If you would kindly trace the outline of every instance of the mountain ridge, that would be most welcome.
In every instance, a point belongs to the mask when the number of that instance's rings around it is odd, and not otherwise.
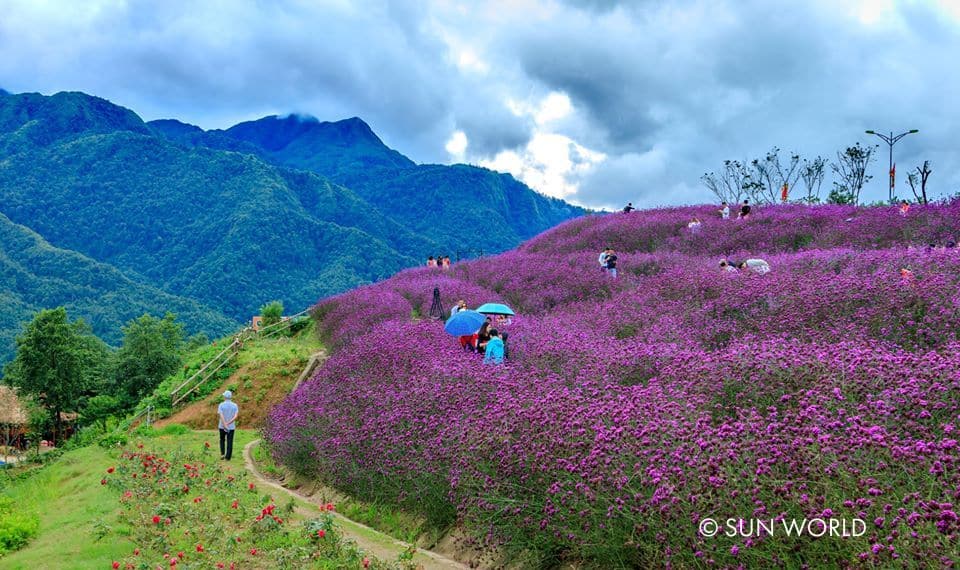
[[[134,112],[103,99],[75,91],[46,96],[33,93],[0,96],[0,214],[36,233],[51,246],[111,266],[136,283],[213,308],[233,322],[246,321],[265,302],[276,299],[298,309],[346,289],[381,280],[430,256],[501,252],[583,210],[540,195],[508,176],[468,166],[418,165],[395,150],[388,148],[361,118],[327,122],[290,115],[245,122],[225,130],[206,130],[174,119],[145,122]],[[12,281],[9,298],[25,293]]]

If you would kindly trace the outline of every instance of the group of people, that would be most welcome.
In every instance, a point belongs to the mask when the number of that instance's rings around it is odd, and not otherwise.
[[[511,323],[510,317],[506,315],[495,315],[496,321],[495,325],[493,316],[487,316],[485,321],[477,332],[471,335],[465,335],[458,337],[461,346],[465,351],[476,352],[483,355],[483,364],[502,365],[507,357],[506,341],[508,333],[500,331],[496,326],[505,326]],[[463,310],[467,310],[467,304],[462,298],[451,310],[451,316]]]
[[[771,268],[768,262],[762,259],[756,258],[752,258],[739,262],[732,262],[726,259],[720,259],[719,266],[721,271],[728,272],[749,271],[761,275],[771,272]]]
[[[451,261],[449,256],[438,256],[437,257],[429,256],[426,263],[427,267],[439,267],[445,270],[449,270],[451,265]]]
[[[610,247],[605,247],[599,256],[598,260],[601,270],[606,272],[615,279],[617,276],[617,269],[618,257],[614,249]]]
[[[739,208],[738,219],[748,219],[752,210],[748,200],[745,199]],[[729,219],[731,214],[731,210],[727,202],[723,201],[721,207],[718,211],[720,215],[721,219]]]

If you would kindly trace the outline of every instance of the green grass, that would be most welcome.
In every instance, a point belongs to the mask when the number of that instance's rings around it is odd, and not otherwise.
[[[0,493],[12,499],[17,508],[38,513],[40,517],[40,533],[24,548],[0,558],[0,568],[5,570],[63,569],[99,569],[110,568],[111,563],[128,555],[133,546],[126,537],[131,530],[119,524],[116,493],[99,483],[106,469],[115,462],[116,451],[94,445],[65,453],[61,458],[20,480],[11,479],[9,474],[0,473]],[[207,440],[214,446],[218,444],[216,432],[192,432],[188,434],[152,438],[160,448],[171,449],[182,447],[198,448]],[[256,437],[254,432],[240,430],[236,435],[233,469],[243,470],[241,448]],[[108,528],[109,532],[99,541],[97,535]]]
[[[95,540],[95,532],[98,521],[111,526],[118,537],[122,537],[126,529],[117,526],[116,499],[110,491],[99,483],[101,472],[110,461],[109,451],[96,446],[92,446],[64,454],[59,460],[33,473],[29,478],[19,481],[0,480],[1,493],[13,499],[17,508],[38,513],[40,517],[39,535],[24,548],[0,559],[0,568],[32,570],[39,568],[109,568],[112,561],[126,553],[128,546],[123,540]]]

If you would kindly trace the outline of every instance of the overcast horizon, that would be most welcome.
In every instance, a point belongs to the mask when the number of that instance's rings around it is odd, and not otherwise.
[[[359,116],[390,146],[419,163],[470,163],[510,173],[541,192],[590,207],[618,208],[629,201],[643,207],[716,201],[699,179],[706,172],[719,170],[724,159],[757,159],[776,146],[787,154],[834,159],[837,151],[854,144],[881,144],[861,199],[867,203],[887,197],[887,145],[863,132],[921,130],[896,144],[897,195],[912,198],[905,175],[925,160],[931,161],[930,193],[936,198],[960,192],[960,167],[949,131],[959,112],[947,103],[960,94],[960,80],[950,59],[960,51],[960,0],[853,0],[839,4],[818,0],[801,4],[755,0],[682,0],[670,3],[587,0],[465,3],[437,0],[417,5],[396,2],[210,1],[194,8],[184,0],[156,4],[145,0],[98,0],[87,2],[8,0],[0,24],[0,87],[12,93],[82,91],[130,108],[146,120],[173,118],[212,130],[268,115],[305,114],[326,122]],[[826,198],[833,175],[828,172],[821,196]]]

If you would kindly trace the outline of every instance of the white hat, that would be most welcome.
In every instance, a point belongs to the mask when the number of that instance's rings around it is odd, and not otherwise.
[[[231,399],[232,397],[232,392],[229,390],[228,390],[223,393],[223,397],[226,399]]]

